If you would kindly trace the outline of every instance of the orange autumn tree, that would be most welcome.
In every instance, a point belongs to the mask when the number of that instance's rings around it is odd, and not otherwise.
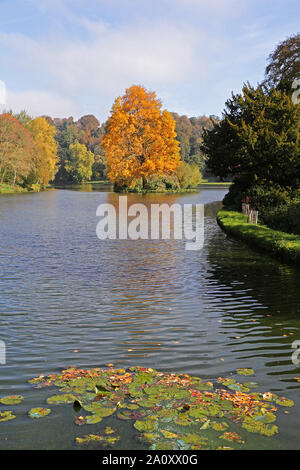
[[[180,163],[179,143],[176,139],[175,121],[167,110],[161,110],[161,103],[154,92],[148,92],[143,86],[131,86],[122,97],[116,99],[112,108],[111,116],[108,121],[106,134],[103,138],[101,144],[104,150],[108,163],[110,180],[120,186],[127,186],[132,189],[138,180],[142,179],[144,189],[150,176],[172,175],[176,172]]]
[[[34,167],[33,154],[33,150],[34,144],[30,134],[18,121],[18,120],[8,113],[0,114],[0,183],[7,182],[15,185],[18,179],[21,181],[28,176]]]

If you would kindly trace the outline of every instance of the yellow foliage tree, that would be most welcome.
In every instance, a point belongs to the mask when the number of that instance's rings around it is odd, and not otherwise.
[[[31,134],[34,142],[34,149],[35,171],[37,182],[43,185],[47,185],[49,181],[53,180],[57,170],[58,157],[57,152],[57,143],[54,137],[55,137],[56,130],[44,117],[39,117],[28,122],[27,128]]]
[[[191,164],[184,162],[182,162],[179,167],[177,171],[177,175],[179,183],[181,188],[192,188],[197,186],[201,182],[202,176],[200,172],[199,167],[195,164]]]
[[[115,100],[107,126],[107,132],[101,143],[108,161],[109,171],[108,175],[111,181],[123,186],[134,187],[138,179],[142,179],[144,188],[150,176],[171,174],[175,173],[180,163],[180,148],[179,143],[176,139],[175,122],[169,112],[161,109],[161,103],[154,92],[148,92],[143,86],[130,86],[123,97],[119,97]]]

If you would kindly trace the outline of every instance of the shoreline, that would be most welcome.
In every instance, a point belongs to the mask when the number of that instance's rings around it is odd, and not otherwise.
[[[300,236],[275,230],[263,225],[248,224],[246,216],[239,212],[222,209],[217,213],[217,223],[225,233],[241,240],[251,246],[262,250],[268,254],[290,264],[300,265]]]
[[[32,185],[37,187],[35,188],[24,188],[21,186],[16,185],[14,186],[4,183],[0,185],[0,195],[15,194],[24,194],[37,193],[43,191],[49,191],[57,189],[62,189],[68,187],[74,187],[84,185],[95,185],[97,184],[105,186],[113,186],[113,183],[107,180],[100,180],[98,181],[94,181],[78,183],[72,183],[50,184],[48,187],[42,188],[38,185]],[[113,191],[120,194],[122,193],[151,194],[176,194],[191,193],[196,192],[202,189],[214,188],[216,189],[221,188],[225,188],[229,187],[233,183],[227,182],[209,182],[205,181],[200,183],[197,187],[184,189],[158,191],[154,190],[126,191]]]
[[[0,184],[0,196],[3,195],[8,195],[13,194],[11,195],[22,194],[31,194],[40,192],[49,191],[55,190],[56,189],[50,186],[46,187],[41,187],[38,185],[32,185],[36,187],[30,188],[24,188],[21,186],[16,185],[14,186],[3,183],[5,184]]]

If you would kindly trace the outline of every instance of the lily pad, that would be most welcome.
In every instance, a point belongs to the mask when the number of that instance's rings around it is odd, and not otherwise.
[[[193,446],[197,446],[202,447],[207,445],[208,441],[208,439],[198,435],[199,434],[197,434],[190,433],[183,436],[182,437],[183,441],[187,444],[189,444]]]
[[[166,430],[162,430],[161,432],[165,438],[170,439],[174,439],[178,438],[178,434],[176,434]]]
[[[104,407],[101,403],[97,402],[93,402],[93,403],[86,405],[84,403],[83,407],[85,410],[93,413],[100,417],[107,417],[112,415],[116,410],[116,408],[114,408]]]
[[[76,398],[74,395],[70,394],[64,394],[60,395],[55,395],[47,399],[47,403],[51,405],[52,404],[67,404],[74,403],[74,402]]]
[[[111,436],[116,432],[111,428],[106,428],[105,433],[104,435],[98,434],[89,434],[83,437],[77,437],[75,441],[76,441],[77,444],[82,445],[88,446],[91,444],[106,447],[104,448],[111,447],[114,445],[119,441],[120,437],[116,435]]]
[[[293,400],[285,398],[286,397],[279,397],[275,399],[275,403],[281,406],[290,407],[294,406],[294,404]]]
[[[220,439],[224,439],[230,442],[234,442],[233,441],[238,443],[245,444],[245,441],[235,432],[225,432],[223,435],[219,436]]]
[[[229,425],[225,422],[218,422],[212,421],[214,422],[211,422],[210,426],[213,430],[218,431],[224,431],[224,430],[228,429]]]
[[[101,422],[103,418],[100,416],[95,414],[93,415],[87,416],[85,417],[87,425],[88,424],[95,424]]]
[[[13,415],[13,412],[11,411],[7,411],[1,412],[0,410],[0,422],[4,422],[15,419],[16,417],[17,416]]]
[[[110,427],[106,427],[105,430],[105,434],[107,435],[114,434],[115,432],[115,430],[114,429]]]
[[[51,413],[51,410],[46,408],[33,408],[28,412],[28,416],[33,419],[38,419],[43,418],[47,416]]]
[[[248,417],[245,418],[243,422],[242,427],[246,429],[247,431],[260,434],[267,436],[272,436],[277,433],[278,433],[278,427],[275,425],[270,425],[262,423],[248,416]]]
[[[254,370],[249,368],[241,368],[237,369],[237,374],[246,376],[253,375],[255,374]]]
[[[12,396],[7,396],[0,399],[0,403],[6,405],[20,404],[23,401],[24,397],[20,395],[10,395]]]
[[[148,419],[141,421],[142,420],[138,420],[134,423],[134,427],[139,431],[150,432],[152,432],[156,430],[156,424],[153,420],[149,419]]]

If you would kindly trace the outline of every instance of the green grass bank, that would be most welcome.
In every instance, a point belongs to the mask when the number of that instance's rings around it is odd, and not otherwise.
[[[10,185],[6,183],[2,183],[1,185],[0,183],[0,195],[3,194],[17,194],[30,193],[34,193],[47,190],[47,191],[53,189],[49,186],[50,187],[42,187],[42,186],[38,184],[34,184],[29,187],[24,187],[16,185]]]
[[[300,265],[300,236],[275,230],[263,225],[255,225],[247,223],[247,217],[238,212],[226,210],[220,210],[217,215],[217,221],[220,226],[226,233],[242,240],[252,246],[257,247],[267,252],[271,255],[289,263],[294,263]]]

